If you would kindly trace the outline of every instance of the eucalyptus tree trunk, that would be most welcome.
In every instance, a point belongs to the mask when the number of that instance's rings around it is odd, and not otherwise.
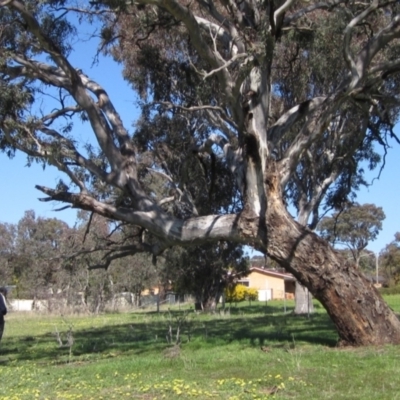
[[[352,263],[342,257],[325,241],[310,230],[300,225],[287,211],[282,199],[277,169],[274,162],[270,160],[265,176],[265,190],[268,201],[264,216],[260,218],[250,212],[243,212],[239,222],[239,228],[244,236],[253,236],[253,241],[258,249],[265,252],[289,272],[293,274],[300,283],[306,287],[314,297],[320,301],[327,311],[337,329],[342,345],[378,345],[388,343],[400,343],[400,321],[394,313],[383,300],[377,290]]]
[[[210,297],[205,300],[200,301],[196,300],[195,307],[196,310],[207,311],[214,311],[216,308],[217,302],[216,304],[216,299],[212,297]]]
[[[311,315],[314,311],[314,307],[311,294],[307,288],[302,285],[298,282],[296,282],[295,293],[295,306],[294,315]]]

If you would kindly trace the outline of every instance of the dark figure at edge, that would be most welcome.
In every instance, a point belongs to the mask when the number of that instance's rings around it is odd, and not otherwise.
[[[5,322],[4,316],[7,314],[7,310],[5,298],[7,294],[7,290],[5,288],[1,287],[0,288],[0,343],[2,338],[4,330]]]

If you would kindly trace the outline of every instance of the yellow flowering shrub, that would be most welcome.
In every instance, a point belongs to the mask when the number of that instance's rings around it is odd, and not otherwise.
[[[237,285],[231,286],[225,289],[225,291],[226,301],[230,303],[233,302],[240,302],[245,300],[246,299],[246,295],[247,289],[244,285],[238,284]]]
[[[225,289],[225,297],[226,301],[230,303],[235,302],[240,302],[246,300],[250,301],[254,301],[258,300],[258,292],[257,290],[253,288],[249,288],[241,284],[236,284]]]
[[[258,300],[258,293],[257,289],[253,288],[246,288],[247,290],[246,295],[246,299],[250,301],[254,301]]]

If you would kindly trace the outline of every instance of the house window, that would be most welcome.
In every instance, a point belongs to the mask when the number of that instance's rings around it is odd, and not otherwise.
[[[249,287],[249,281],[247,280],[245,281],[238,281],[238,283],[244,286]]]

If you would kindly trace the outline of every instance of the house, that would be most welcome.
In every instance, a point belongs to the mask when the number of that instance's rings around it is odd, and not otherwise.
[[[384,287],[388,285],[388,280],[383,276],[379,276],[381,275],[376,276],[376,274],[365,274],[366,279],[370,282],[377,288],[379,288]]]
[[[251,267],[248,275],[237,282],[247,287],[257,289],[259,300],[263,301],[275,299],[294,299],[296,279],[291,274],[279,272],[275,270],[261,268],[259,267]]]

